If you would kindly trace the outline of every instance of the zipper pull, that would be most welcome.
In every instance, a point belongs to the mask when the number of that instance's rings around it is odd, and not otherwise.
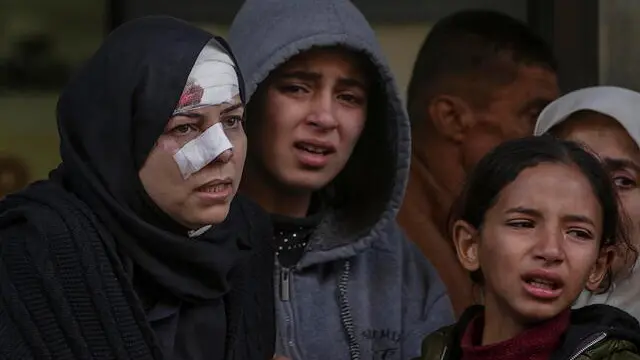
[[[280,288],[280,292],[281,300],[284,301],[289,301],[290,299],[290,270],[287,268],[283,268],[281,274]]]
[[[588,350],[597,344],[605,339],[609,335],[605,332],[601,332],[592,335],[582,342],[581,345],[575,353],[571,356],[569,360],[575,360]]]

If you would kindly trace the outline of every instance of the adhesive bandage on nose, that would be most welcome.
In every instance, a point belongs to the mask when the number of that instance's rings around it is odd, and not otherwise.
[[[221,123],[216,123],[210,127],[203,133],[196,138],[190,141],[181,147],[179,151],[175,153],[173,157],[177,164],[184,179],[186,179],[190,176],[203,168],[210,163],[214,161],[225,151],[234,148],[227,137]]]

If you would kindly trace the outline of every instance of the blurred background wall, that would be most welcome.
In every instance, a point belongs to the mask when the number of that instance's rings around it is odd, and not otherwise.
[[[149,14],[170,14],[193,22],[220,35],[226,36],[229,22],[243,1],[199,0],[28,0],[0,0],[0,197],[6,188],[19,181],[27,170],[29,180],[43,178],[59,163],[55,111],[57,97],[69,76],[95,51],[106,34],[115,26],[129,19]],[[562,84],[565,90],[597,83],[619,84],[640,90],[640,51],[634,46],[640,30],[640,0],[393,0],[353,0],[361,9],[372,25],[395,74],[400,88],[404,94],[417,52],[431,26],[440,18],[458,10],[469,8],[486,8],[504,12],[529,23],[551,43],[559,58]],[[13,170],[2,172],[3,166]]]

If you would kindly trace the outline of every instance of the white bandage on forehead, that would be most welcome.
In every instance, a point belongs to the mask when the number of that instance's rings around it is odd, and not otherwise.
[[[226,150],[232,149],[232,145],[225,133],[221,123],[216,123],[199,136],[181,147],[179,151],[173,156],[177,164],[184,179],[186,179],[193,174],[200,170],[220,156]]]
[[[177,106],[173,113],[174,115],[202,107],[221,104],[230,102],[231,99],[239,94],[238,78],[236,73],[234,61],[230,57],[213,39],[202,49],[190,73],[186,84]]]

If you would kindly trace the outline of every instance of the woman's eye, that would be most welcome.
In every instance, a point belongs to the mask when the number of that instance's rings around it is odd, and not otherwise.
[[[228,117],[227,117],[222,120],[223,126],[224,127],[230,129],[235,128],[240,125],[242,121],[242,117],[240,116],[230,116]]]
[[[622,176],[616,176],[612,179],[616,187],[625,190],[633,188],[637,187],[636,186],[636,182],[632,179],[630,177]]]
[[[170,131],[173,133],[180,136],[189,134],[193,131],[198,131],[197,127],[193,124],[184,124],[176,126]]]

